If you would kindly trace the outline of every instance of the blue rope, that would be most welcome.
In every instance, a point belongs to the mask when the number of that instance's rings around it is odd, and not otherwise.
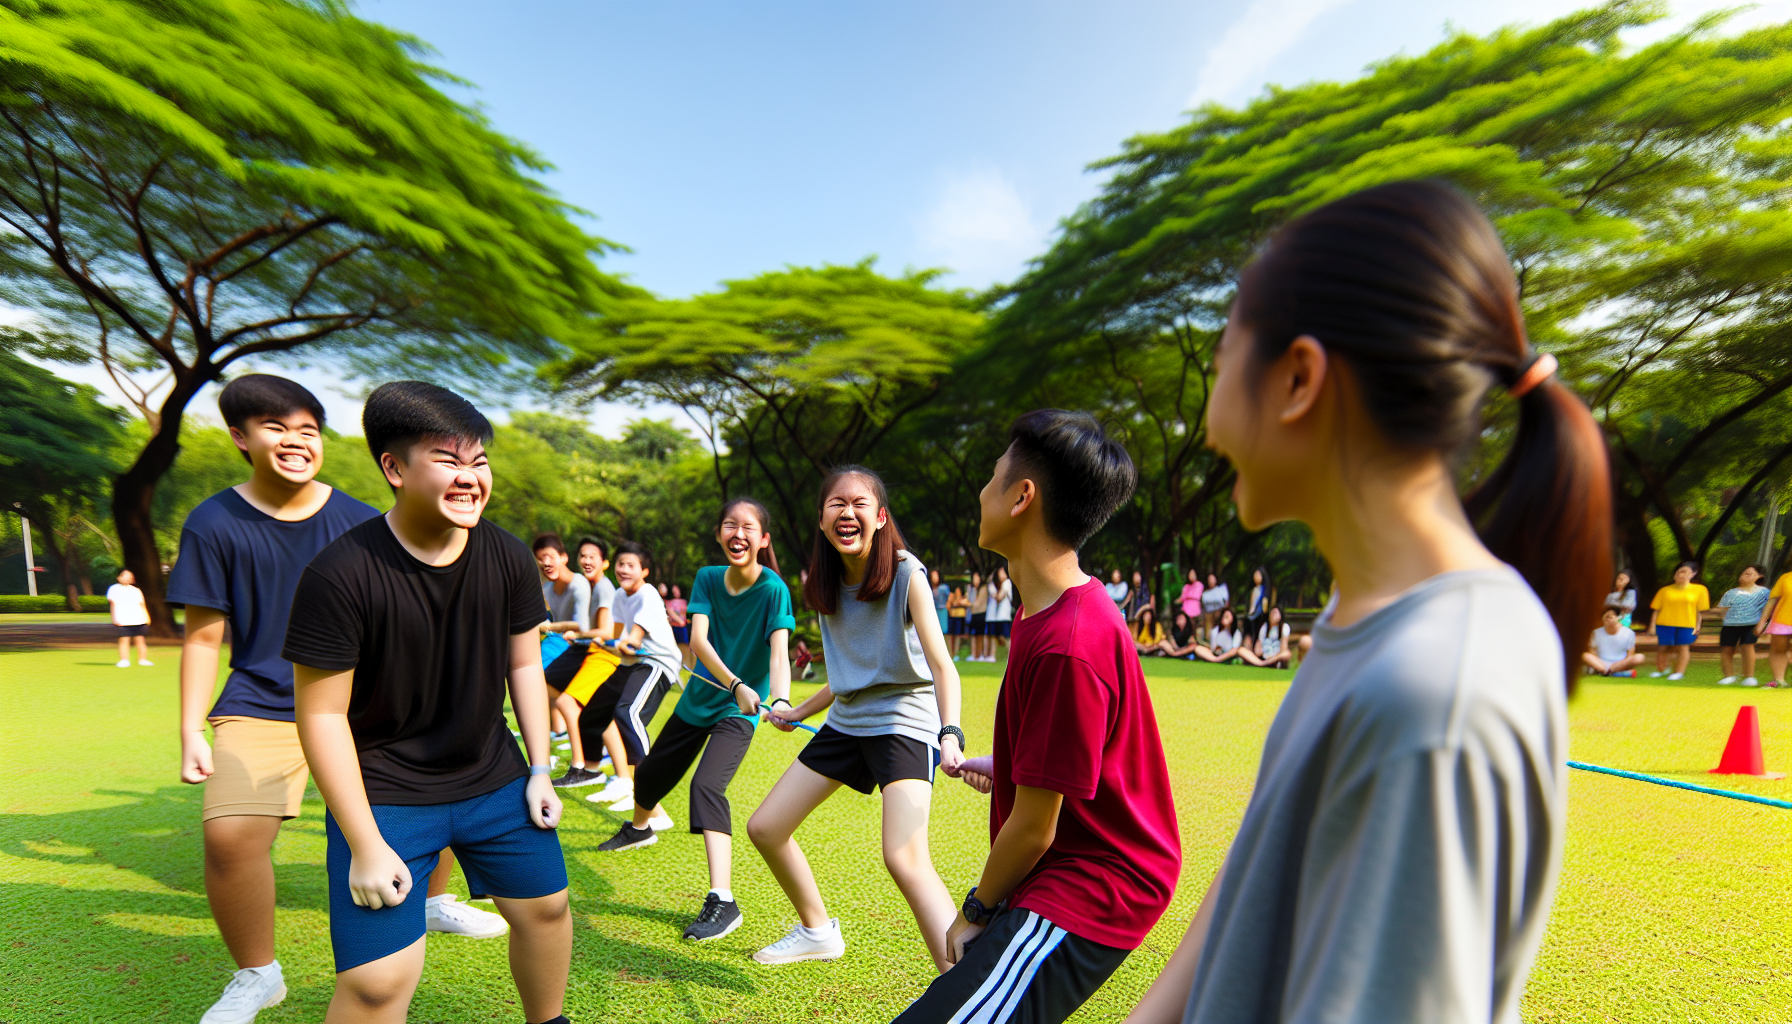
[[[1786,809],[1792,809],[1792,802],[1740,792],[1702,786],[1671,779],[1637,773],[1575,761],[1567,761],[1568,767],[1700,793],[1724,797]]]

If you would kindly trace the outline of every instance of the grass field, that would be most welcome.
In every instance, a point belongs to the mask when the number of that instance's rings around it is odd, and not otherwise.
[[[103,647],[0,654],[0,902],[9,937],[0,941],[0,1019],[13,1024],[42,1021],[195,1021],[233,968],[209,919],[200,881],[199,790],[177,782],[175,649],[156,649],[154,668],[117,670]],[[1534,1021],[1792,1021],[1792,913],[1785,904],[1792,812],[1575,772],[1565,870],[1548,938],[1524,1005]],[[675,829],[650,849],[608,856],[594,851],[621,819],[582,801],[570,803],[561,835],[572,880],[576,943],[568,1012],[575,1021],[888,1021],[926,986],[930,964],[904,904],[880,866],[874,800],[843,791],[800,831],[831,909],[845,921],[849,955],[839,962],[762,969],[747,954],[782,934],[794,916],[742,835],[734,884],[747,923],[727,939],[697,947],[678,938],[705,891],[700,840]],[[1185,853],[1185,873],[1174,904],[1149,941],[1075,1020],[1119,1020],[1167,958],[1216,867],[1249,795],[1260,743],[1289,676],[1256,670],[1151,662],[1147,668],[1170,759]],[[1759,704],[1770,768],[1792,768],[1792,692],[1717,689],[1715,667],[1698,663],[1686,683],[1593,682],[1574,701],[1572,756],[1581,760],[1785,797],[1792,784],[1709,776],[1739,704]],[[280,890],[279,949],[292,995],[262,1022],[317,1021],[331,989],[321,804],[312,793],[303,816],[287,825],[276,849]],[[518,1021],[502,943],[434,936],[413,1022]],[[986,799],[953,782],[939,786],[932,827],[934,861],[955,895],[974,882],[986,848]],[[798,751],[804,737],[763,728],[731,794],[742,820]],[[997,674],[992,666],[964,665],[966,725],[974,751],[986,750]],[[682,826],[684,789],[666,801]]]

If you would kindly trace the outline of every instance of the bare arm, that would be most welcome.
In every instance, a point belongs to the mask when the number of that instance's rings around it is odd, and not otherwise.
[[[298,733],[312,777],[351,849],[349,884],[354,903],[374,910],[403,903],[414,882],[406,862],[385,842],[372,815],[347,714],[353,684],[354,670],[335,672],[295,664],[295,716]]]
[[[221,610],[189,605],[186,612],[186,628],[182,648],[179,676],[180,697],[179,710],[179,728],[182,753],[181,780],[190,784],[200,783],[213,774],[212,751],[205,738],[206,714],[216,687],[222,642],[225,632],[226,617]]]
[[[791,671],[789,656],[789,646],[790,630],[780,629],[773,632],[769,641],[770,647],[770,697],[772,701],[783,700],[788,702],[790,693]]]
[[[959,675],[944,642],[931,594],[921,573],[916,572],[911,575],[911,583],[907,597],[909,614],[933,677],[935,693],[942,727],[960,725],[961,689]],[[956,776],[964,758],[964,751],[954,736],[940,738],[941,766],[948,775]]]
[[[535,632],[530,632],[511,635],[508,675],[511,702],[530,766],[549,766],[549,698]],[[529,818],[539,828],[550,829],[557,826],[562,808],[549,774],[531,774],[527,785],[526,796]]]
[[[1213,897],[1218,891],[1224,876],[1224,862],[1210,885],[1183,939],[1165,965],[1161,973],[1125,1020],[1125,1024],[1181,1024],[1189,1000],[1194,977],[1211,921]]]
[[[1017,785],[1013,808],[994,841],[976,889],[976,897],[985,907],[993,907],[1012,894],[1048,850],[1054,839],[1064,796],[1051,790]],[[956,964],[962,957],[964,944],[982,932],[984,925],[970,923],[961,912],[948,932],[947,959]]]
[[[1755,631],[1759,632],[1765,629],[1767,624],[1771,621],[1781,599],[1771,598],[1763,608],[1762,614],[1755,627]]]

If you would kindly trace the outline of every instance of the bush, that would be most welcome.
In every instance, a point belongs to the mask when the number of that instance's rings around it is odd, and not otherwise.
[[[61,595],[42,595],[34,597],[27,595],[0,595],[0,614],[41,613],[67,612],[66,598]],[[92,595],[79,597],[82,612],[108,612],[108,603],[103,595]]]

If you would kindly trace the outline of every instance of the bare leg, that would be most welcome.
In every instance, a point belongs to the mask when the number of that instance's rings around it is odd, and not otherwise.
[[[1691,645],[1682,645],[1677,648],[1676,663],[1676,673],[1684,674],[1689,666],[1691,654]]]
[[[794,762],[787,770],[747,823],[749,836],[796,910],[801,921],[806,927],[821,928],[828,926],[829,918],[808,862],[794,839],[794,832],[810,813],[842,785],[817,773],[800,762]]]
[[[551,703],[551,718],[550,725],[551,731],[556,733],[568,731],[568,726],[558,706],[558,701],[556,700]]]
[[[1590,652],[1582,652],[1581,656],[1582,664],[1593,671],[1594,673],[1603,675],[1609,670],[1609,666]]]
[[[275,960],[275,879],[270,850],[277,836],[282,819],[271,815],[230,815],[203,822],[205,888],[211,911],[225,944],[238,968],[263,967]]]
[[[565,721],[570,743],[570,764],[576,767],[583,767],[585,763],[582,742],[579,729],[580,707],[577,700],[562,692],[553,701],[553,707]]]
[[[1637,669],[1643,666],[1647,660],[1646,656],[1640,653],[1633,653],[1608,667],[1607,672],[1614,673]]]
[[[573,933],[567,889],[554,894],[530,899],[493,898],[494,904],[510,925],[509,962],[527,1022],[550,1021],[562,1013],[569,970]]]
[[[437,867],[431,875],[429,879],[426,891],[426,897],[433,897],[446,894],[455,863],[454,855],[452,849],[444,849],[440,853]]]
[[[148,655],[147,642],[145,637],[140,636],[135,638],[135,643],[139,662],[149,661]]]
[[[405,949],[337,974],[334,992],[325,1016],[325,1024],[403,1024],[420,978],[424,963],[425,938],[421,937]]]
[[[632,766],[628,762],[627,749],[622,740],[619,728],[613,720],[604,730],[603,737],[605,748],[611,757],[613,769],[617,777],[628,779],[632,782],[633,776]]]
[[[1775,683],[1782,686],[1786,684],[1786,673],[1788,661],[1788,642],[1790,638],[1785,635],[1775,635],[1770,637],[1769,662],[1770,670]]]
[[[1735,647],[1731,646],[1721,646],[1720,651],[1720,658],[1721,676],[1730,677],[1734,675],[1733,668],[1733,662]]]
[[[121,636],[117,638],[118,654],[118,661],[126,663],[129,659],[130,638]]]
[[[730,834],[705,830],[703,834],[711,890],[732,890],[731,860],[732,856],[732,838]]]
[[[1756,645],[1751,643],[1742,646],[1742,674],[1746,677],[1751,678],[1755,677],[1757,654]]]
[[[893,783],[883,788],[883,850],[886,867],[909,904],[938,971],[943,973],[952,966],[946,958],[946,935],[956,915],[957,909],[931,861],[928,840],[928,821],[932,788],[931,783],[910,779]]]

